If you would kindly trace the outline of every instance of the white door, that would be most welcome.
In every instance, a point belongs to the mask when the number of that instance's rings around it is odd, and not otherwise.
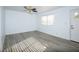
[[[72,10],[71,13],[71,40],[78,42],[79,42],[79,9],[74,9],[76,10]]]

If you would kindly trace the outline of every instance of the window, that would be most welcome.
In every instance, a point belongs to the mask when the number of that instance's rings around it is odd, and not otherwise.
[[[49,15],[48,18],[48,25],[53,25],[54,19],[54,15]]]
[[[47,25],[47,16],[43,16],[41,20],[42,24],[43,25]]]
[[[42,16],[42,17],[41,21],[42,25],[53,25],[54,20],[55,16],[53,15],[49,15],[47,16]]]
[[[79,12],[75,12],[74,15],[75,18],[78,19],[79,19]]]

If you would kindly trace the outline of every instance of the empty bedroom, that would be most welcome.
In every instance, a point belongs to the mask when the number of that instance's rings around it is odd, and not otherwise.
[[[77,6],[0,6],[0,51],[3,52],[78,52],[79,50],[79,7]]]

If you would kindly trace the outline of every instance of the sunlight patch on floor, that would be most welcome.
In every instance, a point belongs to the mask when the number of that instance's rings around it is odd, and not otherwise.
[[[26,52],[24,51],[31,52],[41,52],[45,51],[47,47],[46,48],[43,44],[42,45],[40,41],[33,37],[29,37],[31,38],[28,38],[14,45],[10,48],[5,49],[6,52],[10,51],[9,52],[11,51],[14,52]]]

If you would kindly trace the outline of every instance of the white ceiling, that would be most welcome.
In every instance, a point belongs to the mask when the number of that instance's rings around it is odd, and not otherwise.
[[[37,9],[38,13],[40,13],[48,11],[57,9],[63,7],[61,6],[32,6],[32,7]],[[19,11],[25,11],[24,6],[6,6],[5,8],[7,9]]]

